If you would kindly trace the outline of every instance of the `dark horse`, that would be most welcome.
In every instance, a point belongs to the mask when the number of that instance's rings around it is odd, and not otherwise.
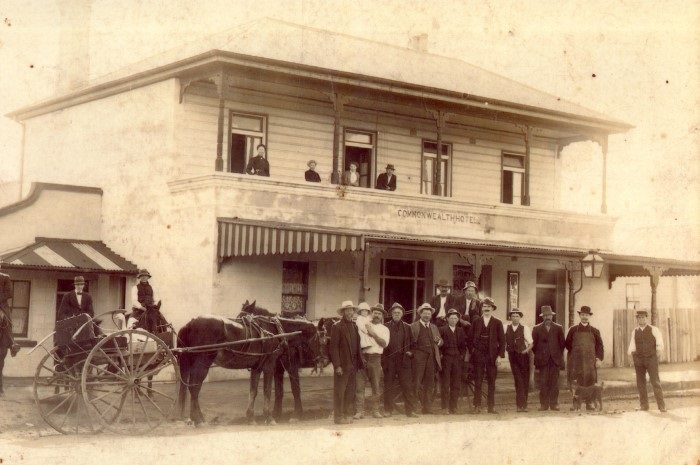
[[[249,401],[246,413],[249,423],[254,423],[254,404],[257,394],[260,375],[264,373],[264,405],[263,410],[266,423],[275,424],[270,408],[273,372],[278,357],[288,346],[300,344],[309,346],[314,356],[320,358],[320,339],[315,325],[308,320],[248,315],[234,319],[211,315],[205,315],[194,318],[178,332],[179,348],[186,349],[179,354],[180,382],[178,401],[180,416],[183,417],[186,393],[188,387],[191,396],[190,419],[197,425],[203,422],[204,418],[199,405],[198,396],[209,369],[215,362],[217,366],[232,369],[251,369]],[[247,340],[258,339],[250,342],[207,349],[206,346]],[[275,335],[297,332],[301,334],[283,338],[270,338]],[[256,305],[252,304],[243,304],[252,310]]]
[[[292,392],[294,399],[294,412],[289,421],[301,420],[303,416],[303,410],[301,401],[300,368],[313,368],[313,371],[320,371],[331,362],[328,351],[329,331],[320,323],[318,327],[319,333],[320,357],[311,346],[298,339],[290,342],[289,346],[277,359],[274,370],[274,381],[275,395],[273,411],[273,418],[279,422],[282,414],[282,404],[284,393],[284,371],[288,373]],[[271,317],[275,315],[263,308],[250,304],[246,301],[243,305],[241,315],[248,314]],[[280,315],[285,318],[308,321],[305,317],[295,313],[291,314],[283,311]]]

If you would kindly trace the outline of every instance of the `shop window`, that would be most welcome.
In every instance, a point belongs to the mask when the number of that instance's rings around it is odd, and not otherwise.
[[[631,310],[635,310],[640,308],[640,285],[637,283],[626,283],[626,309]]]
[[[451,196],[451,159],[452,145],[448,143],[443,143],[442,146],[439,171],[440,171],[440,180],[439,184],[436,183],[437,173],[437,142],[425,140],[422,143],[422,172],[421,193],[429,195],[443,196],[447,197]]]
[[[383,303],[385,308],[389,308],[395,302],[400,303],[406,310],[406,317],[409,322],[412,318],[413,310],[426,301],[426,278],[428,265],[426,261],[416,260],[382,259],[381,264],[380,287],[380,299]]]
[[[290,313],[298,313],[304,315],[306,314],[306,306],[308,295],[308,284],[309,266],[307,262],[303,262],[283,261],[283,268],[282,305],[281,304],[282,311]]]
[[[517,205],[523,205],[523,192],[524,178],[526,173],[525,168],[525,159],[524,155],[513,154],[509,153],[503,153],[502,158],[502,203]]]
[[[16,280],[12,280],[12,297],[10,303],[12,310],[12,314],[13,336],[18,337],[28,337],[29,306],[30,302],[30,291],[31,285],[30,281]]]
[[[260,144],[266,144],[266,139],[267,117],[262,115],[247,114],[231,112],[230,117],[230,142],[229,171],[235,173],[244,173],[249,160],[257,154],[257,146]]]
[[[372,187],[373,183],[375,166],[376,142],[376,134],[374,133],[360,131],[347,129],[344,133],[344,152],[343,173],[350,170],[350,166],[353,162],[356,165],[359,178],[359,187]]]

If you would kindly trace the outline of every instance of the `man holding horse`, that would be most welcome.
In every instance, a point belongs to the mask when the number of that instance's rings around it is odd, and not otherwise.
[[[352,419],[347,417],[353,405],[355,396],[356,372],[363,367],[360,345],[360,338],[357,326],[353,321],[353,316],[357,307],[350,301],[343,301],[338,312],[342,319],[331,327],[330,346],[330,356],[334,369],[334,420],[336,424],[347,424],[352,423]]]

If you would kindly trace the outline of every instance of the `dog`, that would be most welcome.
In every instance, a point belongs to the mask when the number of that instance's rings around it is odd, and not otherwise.
[[[572,411],[579,411],[581,407],[582,402],[585,403],[587,410],[593,410],[602,411],[603,406],[602,399],[602,395],[604,388],[604,384],[603,382],[588,386],[581,386],[574,380],[571,385],[572,399],[573,404],[571,408]]]

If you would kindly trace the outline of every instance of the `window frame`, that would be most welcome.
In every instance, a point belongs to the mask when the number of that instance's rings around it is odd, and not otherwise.
[[[626,303],[625,308],[628,310],[634,310],[638,309],[641,304],[641,300],[639,291],[641,290],[640,283],[626,283],[625,288],[625,297]],[[634,295],[630,296],[630,290],[635,290],[631,293]],[[636,304],[630,308],[630,303]]]
[[[527,175],[526,160],[526,155],[527,154],[507,151],[502,151],[501,156],[501,176],[500,191],[501,203],[511,205],[524,206],[524,194],[525,180]],[[505,198],[505,188],[504,190],[505,174],[506,171],[513,173],[520,173],[522,177],[520,184],[519,202],[515,203],[514,187],[511,177],[511,190],[513,198],[511,202],[507,202]],[[521,159],[523,168],[518,168],[506,165],[505,161],[506,157],[517,157]]]
[[[420,193],[423,195],[435,196],[432,192],[425,192],[425,183],[427,182],[425,178],[425,164],[426,158],[431,158],[437,161],[437,140],[422,138],[421,140]],[[443,140],[441,143],[443,147],[447,147],[447,154],[441,154],[441,162],[446,163],[445,178],[443,181],[444,189],[444,195],[440,194],[436,196],[447,198],[452,198],[452,178],[453,142],[447,142]],[[426,152],[425,143],[431,143],[436,145],[436,153]],[[434,183],[434,180],[430,180],[431,187]],[[426,156],[426,153],[434,155],[432,156]]]
[[[12,284],[12,296],[10,305],[12,313],[13,327],[13,337],[22,338],[27,338],[29,333],[29,320],[31,305],[31,280],[11,280]],[[27,306],[18,307],[15,303],[15,283],[27,283]],[[26,314],[24,320],[24,332],[15,332],[14,328],[18,326],[13,321],[17,319],[15,309],[26,309]]]
[[[341,177],[349,167],[349,164],[346,169],[347,160],[346,153],[346,148],[351,147],[371,149],[369,167],[369,171],[367,175],[367,187],[359,186],[359,187],[371,189],[375,187],[377,172],[377,154],[378,134],[377,132],[358,128],[348,127],[343,127],[343,136],[341,172]],[[369,135],[372,143],[368,144],[358,142],[348,141],[348,133]],[[358,174],[361,173],[360,167],[358,165]],[[360,180],[363,176],[360,174]]]
[[[284,300],[285,296],[298,296],[302,297],[302,308],[301,314],[305,316],[308,311],[309,286],[310,270],[309,262],[303,261],[283,260],[282,265],[282,283],[281,302],[280,307],[284,310]],[[285,292],[285,284],[287,283],[284,278],[286,273],[284,271],[286,266],[301,268],[303,281],[302,283],[302,293],[294,292]]]
[[[242,173],[232,171],[232,156],[231,152],[232,148],[233,134],[243,135],[247,137],[254,137],[261,133],[261,142],[266,148],[265,158],[269,163],[268,140],[268,132],[269,115],[264,113],[256,113],[244,111],[238,111],[234,109],[229,109],[228,120],[227,167],[227,173],[245,174],[245,169],[250,159],[250,154],[245,154],[244,167]],[[262,118],[262,132],[258,132],[250,130],[233,128],[233,120],[236,115],[244,117]],[[252,156],[255,156],[256,151],[254,146]]]

